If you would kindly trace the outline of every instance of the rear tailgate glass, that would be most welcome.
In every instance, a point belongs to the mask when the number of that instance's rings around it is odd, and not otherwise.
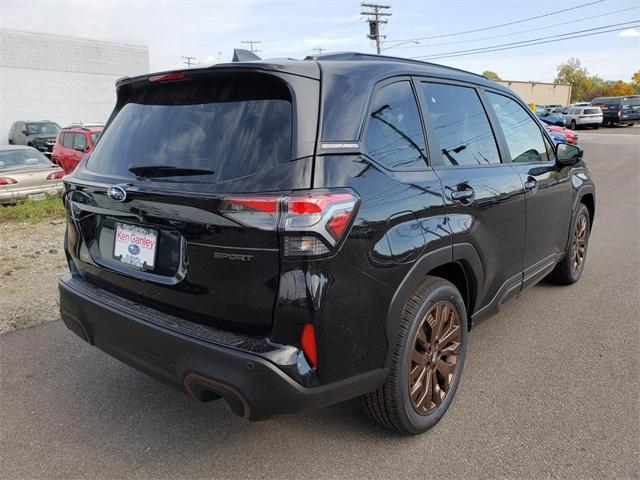
[[[206,170],[214,173],[197,176],[197,181],[214,183],[247,176],[273,167],[291,160],[293,120],[291,94],[285,83],[264,77],[254,78],[241,78],[233,80],[211,78],[147,87],[133,92],[104,133],[87,164],[87,170],[97,174],[123,178],[136,178],[135,174],[129,169],[133,166],[163,166]],[[182,182],[189,179],[181,176]]]

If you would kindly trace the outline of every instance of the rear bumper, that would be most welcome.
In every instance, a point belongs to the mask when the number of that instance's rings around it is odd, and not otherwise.
[[[0,204],[9,204],[28,199],[30,196],[42,194],[60,195],[64,189],[62,181],[58,182],[50,182],[46,185],[40,185],[38,186],[20,189],[2,191],[0,188]]]
[[[274,351],[263,354],[259,352],[243,350],[236,340],[233,346],[224,345],[186,334],[173,328],[171,322],[162,325],[136,315],[124,302],[121,307],[106,298],[100,298],[100,290],[94,287],[86,288],[86,282],[67,274],[59,282],[61,316],[67,327],[86,341],[127,364],[166,383],[176,386],[198,400],[204,401],[222,396],[235,413],[252,420],[258,420],[277,415],[316,409],[346,400],[376,389],[383,383],[387,373],[385,369],[376,370],[330,384],[316,387],[303,387],[273,361],[286,354],[284,350],[293,348],[284,346],[282,352]]]

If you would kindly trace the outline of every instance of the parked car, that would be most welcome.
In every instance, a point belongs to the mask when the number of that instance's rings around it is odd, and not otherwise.
[[[103,129],[103,125],[99,124],[92,124],[88,125],[72,125],[61,130],[58,135],[52,153],[52,160],[63,168],[67,174],[72,172],[83,157],[92,151]]]
[[[591,102],[579,101],[581,102],[576,102],[570,105],[569,104],[569,108],[574,107],[586,107],[591,106]]]
[[[578,135],[575,131],[562,127],[555,126],[549,125],[544,126],[547,130],[547,131],[560,133],[566,137],[566,143],[577,145],[578,141]]]
[[[13,123],[8,136],[8,143],[11,145],[25,145],[33,147],[44,153],[45,155],[50,156],[55,142],[55,139],[60,127],[57,123],[47,120],[39,121],[17,121]]]
[[[602,97],[593,99],[591,104],[598,107],[602,110],[603,118],[603,122],[605,126],[611,127],[617,124],[621,125],[624,124],[631,126],[636,121],[640,121],[640,95],[623,97]]]
[[[550,113],[547,109],[536,105],[535,115],[539,118],[539,120],[548,125],[554,125],[564,127],[565,125],[565,120],[563,116]]]
[[[46,193],[54,195],[62,193],[63,188],[62,179],[64,175],[64,171],[53,163],[44,155],[33,147],[14,145],[0,145],[0,204],[12,204],[25,199]]]
[[[564,117],[566,122],[570,128],[574,130],[579,127],[592,127],[598,129],[603,121],[603,115],[601,110],[599,107],[592,106],[588,107],[570,107]]]
[[[65,199],[69,220],[65,246],[70,272],[60,279],[60,310],[66,326],[87,342],[202,401],[223,397],[235,413],[252,420],[317,408],[360,396],[369,415],[383,426],[406,434],[422,433],[435,424],[449,408],[463,372],[469,329],[546,276],[562,284],[576,283],[583,271],[595,206],[595,188],[579,147],[554,143],[525,103],[508,88],[469,72],[406,59],[354,53],[321,55],[301,60],[262,61],[247,52],[236,52],[234,63],[125,78],[117,82],[118,103],[96,147],[65,181]]]
[[[568,143],[567,141],[567,137],[561,133],[552,131],[548,131],[555,144]]]

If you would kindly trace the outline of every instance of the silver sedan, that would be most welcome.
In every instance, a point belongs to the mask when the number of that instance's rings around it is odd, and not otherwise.
[[[39,151],[32,147],[15,145],[0,146],[0,204],[10,204],[25,199],[37,197],[46,193],[54,195],[60,194],[63,189],[63,181],[64,173],[63,169],[53,163]]]

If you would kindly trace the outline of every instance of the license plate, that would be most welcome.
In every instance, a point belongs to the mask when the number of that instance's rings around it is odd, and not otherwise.
[[[114,248],[114,258],[124,263],[140,268],[152,269],[154,268],[157,245],[157,231],[152,229],[128,224],[117,223],[116,226]]]

